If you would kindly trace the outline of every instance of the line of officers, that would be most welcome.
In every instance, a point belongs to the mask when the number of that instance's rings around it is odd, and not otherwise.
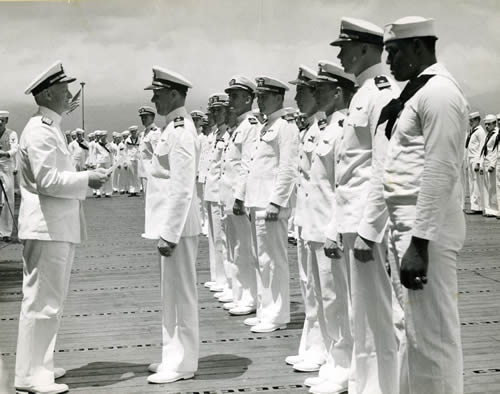
[[[469,107],[458,82],[436,58],[434,19],[407,16],[382,28],[368,21],[342,17],[339,37],[331,45],[339,48],[340,65],[321,60],[315,70],[302,65],[292,85],[296,86],[295,100],[301,113],[299,122],[283,107],[288,84],[267,75],[251,79],[240,74],[231,78],[224,92],[210,96],[207,118],[186,112],[185,101],[191,83],[179,73],[153,66],[152,99],[158,114],[166,117],[166,125],[152,153],[145,197],[145,237],[158,240],[162,305],[162,362],[150,364],[149,383],[167,383],[192,378],[197,370],[200,345],[195,265],[201,228],[200,209],[206,217],[210,257],[210,279],[206,284],[233,315],[256,314],[243,320],[253,333],[266,333],[284,329],[290,321],[290,281],[287,251],[288,223],[293,211],[297,235],[299,278],[305,309],[305,321],[297,352],[284,360],[298,371],[318,371],[318,375],[305,380],[312,393],[394,394],[463,394],[463,366],[457,298],[457,257],[465,239],[461,177]],[[40,157],[45,160],[61,152],[47,150],[41,157],[32,146],[45,148],[40,130],[58,144],[60,117],[49,106],[60,112],[68,106],[67,83],[76,79],[66,77],[59,63],[34,81],[28,90],[40,106],[40,114],[31,119],[20,140],[26,187],[20,189],[29,198],[21,202],[20,238],[28,240],[24,248],[25,273],[16,366],[16,386],[30,392],[57,393],[67,391],[67,386],[53,383],[65,373],[53,366],[53,351],[74,254],[74,244],[84,238],[79,232],[70,239],[71,223],[62,231],[63,220],[46,230],[54,236],[44,243],[27,218],[28,207],[35,206],[44,218],[36,195],[52,193],[43,200],[60,207],[59,196],[63,191],[76,217],[87,186],[102,185],[109,173],[98,168],[92,171],[71,173],[71,177],[36,176],[47,167],[30,163]],[[37,309],[57,287],[58,316],[45,316],[50,311]],[[31,281],[30,266],[49,268],[57,283],[47,282],[48,275]],[[402,92],[381,63],[384,48],[394,79],[407,82]],[[251,111],[255,96],[264,123]],[[56,107],[53,98],[58,92],[65,101]],[[54,257],[69,271],[57,270]],[[69,162],[59,169],[67,175]],[[33,323],[44,317],[44,327]]]
[[[484,117],[484,129],[481,124],[481,117],[479,112],[472,112],[469,116],[469,120],[470,128],[466,139],[464,163],[462,175],[463,193],[470,196],[470,208],[466,208],[464,199],[464,211],[468,214],[481,214],[486,217],[495,218],[500,219],[500,161],[498,157],[500,154],[499,143],[500,145],[500,114],[497,115],[489,114]]]

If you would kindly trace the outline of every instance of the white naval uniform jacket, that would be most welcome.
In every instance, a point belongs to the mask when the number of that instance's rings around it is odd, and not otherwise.
[[[393,212],[395,207],[401,206],[412,207],[414,220],[409,224],[412,236],[440,243],[443,247],[460,248],[463,242],[463,228],[446,228],[446,223],[463,214],[461,203],[460,171],[468,121],[469,106],[459,85],[442,64],[436,63],[423,71],[421,75],[435,75],[407,102],[396,123],[388,147],[384,175],[384,195],[389,211]]]
[[[326,240],[327,227],[331,218],[334,217],[335,201],[335,171],[336,163],[335,148],[343,133],[343,128],[347,110],[335,111],[326,119],[326,127],[320,124],[319,133],[315,142],[311,160],[311,166],[309,170],[309,179],[307,183],[307,190],[304,203],[305,208],[302,226],[302,238],[307,241],[324,243]]]
[[[154,150],[158,142],[162,132],[162,130],[153,123],[144,129],[139,136],[139,154],[140,160],[142,164],[142,175],[146,177],[149,175],[150,171],[151,162]]]
[[[198,182],[205,184],[208,171],[210,148],[216,133],[212,132],[206,136],[203,134],[199,134],[200,147],[201,151],[200,152],[200,156],[198,170]]]
[[[160,196],[162,203],[158,211],[158,217],[161,222],[160,237],[167,241],[177,244],[182,236],[197,236],[201,233],[200,216],[196,186],[196,175],[200,149],[195,126],[190,115],[184,107],[180,107],[169,113],[166,117],[166,127],[162,133],[154,152],[152,160],[152,176],[165,180],[164,195]]]
[[[204,200],[206,201],[220,203],[220,189],[219,187],[221,175],[222,156],[226,142],[229,137],[229,133],[227,133],[227,125],[224,124],[218,127],[208,153],[209,157],[208,169],[206,179],[204,195]]]
[[[252,110],[238,116],[236,128],[227,140],[223,155],[221,170],[220,193],[220,201],[225,206],[226,214],[232,214],[232,211],[235,199],[240,197],[245,189],[246,180],[248,173],[248,166],[253,144],[259,132],[261,126],[257,119],[253,115]]]
[[[309,175],[313,153],[318,141],[320,133],[320,129],[317,122],[321,119],[322,123],[326,121],[320,117],[320,113],[316,113],[307,119],[307,127],[299,132],[299,148],[298,152],[299,156],[298,165],[298,174],[296,194],[296,204],[294,218],[294,224],[298,226],[303,226],[304,220],[307,220],[306,216],[308,207],[306,202],[308,193],[307,188],[310,175]]]
[[[298,171],[297,161],[299,140],[299,131],[294,121],[288,121],[284,119],[286,111],[281,109],[269,115],[268,120],[261,129],[253,145],[254,151],[250,160],[249,171],[246,182],[245,205],[250,208],[265,208],[271,203],[287,208],[291,208],[293,204],[292,195],[296,184]]]
[[[480,158],[481,150],[484,144],[487,133],[481,125],[478,125],[475,130],[471,136],[467,150],[467,157],[469,164],[473,167],[478,163],[480,163]]]
[[[10,157],[0,157],[0,172],[5,171],[13,171],[16,166],[16,157],[18,150],[18,139],[17,134],[14,130],[6,129],[0,138],[0,150],[8,153]]]
[[[98,141],[95,145],[94,151],[95,157],[95,164],[98,165],[109,167],[113,164],[113,152],[111,146],[107,142],[104,146],[100,143]]]
[[[481,149],[479,162],[480,164],[480,168],[486,173],[490,167],[496,168],[497,154],[497,149],[494,149],[494,145],[497,137],[498,131],[496,127],[491,133],[488,139],[488,133],[486,136]],[[485,147],[486,149],[486,156],[485,153]]]
[[[383,171],[383,164],[386,148],[386,139],[383,132],[375,133],[381,110],[390,100],[398,96],[400,91],[393,79],[386,76],[383,66],[379,63],[362,72],[357,78],[359,88],[352,98],[344,125],[343,137],[338,145],[337,153],[336,185],[336,210],[328,228],[328,238],[335,240],[337,233],[359,233],[368,239],[377,242],[381,242],[388,222],[388,216],[383,197],[383,190],[381,178]],[[373,157],[373,152],[378,152],[377,156]]]
[[[21,203],[19,215],[19,238],[25,240],[29,239],[34,240],[57,241],[79,243],[86,238],[84,218],[80,201],[85,199],[88,187],[88,172],[76,172],[65,138],[60,128],[61,116],[49,109],[41,106],[38,112],[28,122],[21,136],[19,145],[21,180],[20,184],[21,194]]]
[[[140,156],[139,147],[139,136],[133,139],[130,135],[125,141],[125,151],[127,160],[129,163],[133,161],[138,161]]]

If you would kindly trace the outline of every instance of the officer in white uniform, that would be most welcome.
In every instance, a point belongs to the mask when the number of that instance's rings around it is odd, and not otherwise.
[[[14,180],[16,167],[16,157],[18,149],[18,138],[16,132],[6,128],[9,118],[9,111],[0,111],[0,181],[3,186],[3,190],[0,186],[0,202],[4,203],[0,215],[0,238],[8,243],[11,239],[14,221],[12,214],[14,213],[14,188],[15,184]]]
[[[226,140],[228,137],[226,120],[229,103],[229,99],[227,93],[214,93],[209,98],[209,106],[215,121],[217,127],[210,141],[208,164],[205,186],[204,200],[207,205],[209,249],[211,268],[215,274],[215,283],[209,290],[217,292],[215,296],[223,302],[232,302],[232,293],[230,279],[231,272],[229,268],[230,264],[227,258],[227,243],[226,234],[223,228],[223,222],[224,216],[220,202],[220,184],[222,156]]]
[[[232,282],[232,291],[233,301],[230,306],[223,305],[233,315],[245,315],[255,312],[257,303],[257,260],[251,237],[251,225],[248,215],[239,206],[234,210],[236,196],[240,196],[246,185],[246,178],[254,141],[261,127],[251,110],[256,88],[255,83],[247,77],[242,75],[237,75],[232,77],[225,91],[229,96],[229,101],[235,121],[234,129],[231,135],[227,140],[224,150],[221,169],[220,198],[226,223],[226,230],[228,250],[233,263]]]
[[[259,265],[257,318],[246,318],[244,324],[252,326],[251,332],[269,332],[285,328],[290,319],[289,273],[287,250],[287,224],[294,201],[293,195],[298,174],[297,162],[299,139],[299,131],[293,119],[287,120],[283,118],[285,114],[283,103],[285,92],[289,89],[286,84],[274,78],[264,76],[256,78],[259,109],[267,116],[267,121],[255,140],[244,193],[235,196],[240,210],[245,207],[250,209],[253,236]]]
[[[113,193],[118,192],[118,179],[117,160],[119,149],[119,144],[121,139],[120,135],[121,134],[117,132],[113,132],[112,135],[112,142],[110,142],[110,145],[113,156],[114,170],[113,170],[111,178],[112,186]]]
[[[204,188],[205,178],[201,176],[201,168],[203,167],[204,153],[206,149],[207,143],[207,136],[203,132],[203,126],[205,122],[205,115],[202,111],[196,110],[192,110],[190,114],[195,124],[197,131],[198,135],[198,139],[200,143],[200,150],[201,148],[199,163],[198,162],[197,185],[197,193],[200,204],[200,216],[202,229],[202,233],[207,234],[207,231],[204,231],[204,228],[208,230],[206,222],[207,220],[207,214],[206,205],[203,203],[204,199]]]
[[[484,143],[481,149],[479,162],[476,168],[478,169],[480,178],[481,192],[481,205],[484,217],[495,217],[498,215],[498,211],[496,189],[496,171],[497,151],[496,142],[498,133],[497,124],[497,119],[495,115],[490,114],[485,117],[484,121],[487,133]]]
[[[468,214],[482,214],[481,201],[481,189],[479,172],[476,169],[480,159],[481,148],[483,147],[486,136],[486,132],[480,124],[481,120],[479,112],[474,112],[469,115],[471,131],[466,140],[467,157],[468,165],[468,179],[470,199],[470,209],[464,212]]]
[[[304,303],[305,318],[297,355],[286,357],[285,362],[293,366],[295,370],[306,372],[317,371],[325,361],[326,351],[319,327],[317,311],[318,306],[314,292],[314,280],[312,270],[308,264],[306,242],[302,236],[303,223],[309,219],[306,204],[308,193],[307,184],[310,177],[309,173],[314,149],[317,143],[320,132],[318,121],[324,118],[324,114],[319,113],[314,95],[315,87],[312,81],[317,78],[316,72],[308,67],[300,64],[297,78],[289,83],[296,86],[295,100],[302,115],[299,128],[300,135],[299,154],[299,174],[297,184],[296,206],[294,216],[295,233],[297,238],[297,249],[299,280],[300,288]]]
[[[19,215],[19,237],[24,241],[23,256],[23,290],[16,357],[16,368],[15,385],[17,390],[33,393],[61,393],[69,390],[66,384],[56,384],[54,380],[66,373],[63,368],[54,368],[54,351],[57,334],[68,289],[70,274],[76,245],[86,238],[82,208],[80,201],[85,199],[87,187],[99,188],[108,178],[103,170],[76,172],[68,148],[64,135],[60,128],[61,115],[69,109],[69,102],[72,96],[67,84],[76,80],[65,75],[62,64],[58,61],[36,78],[26,89],[25,94],[32,94],[39,107],[38,111],[28,122],[21,136],[19,145],[21,177],[21,203]]]
[[[125,149],[127,160],[128,191],[130,197],[137,197],[141,187],[140,183],[138,170],[140,157],[139,146],[140,143],[138,134],[138,127],[134,125],[127,128],[130,134],[125,141]]]
[[[349,391],[361,394],[388,394],[397,393],[398,359],[398,350],[393,322],[392,295],[392,285],[386,270],[386,232],[388,216],[383,197],[382,181],[383,165],[387,144],[387,140],[383,134],[375,132],[382,107],[399,94],[399,89],[393,79],[387,76],[381,61],[383,46],[383,29],[369,22],[352,18],[342,18],[340,37],[330,45],[341,47],[338,56],[346,72],[354,74],[359,88],[350,103],[342,137],[337,150],[335,215],[329,228],[327,248],[334,249],[337,233],[341,236],[344,248],[344,255],[350,274],[350,286],[352,305],[352,326],[354,341],[354,351],[352,365],[352,379],[349,383]],[[340,376],[339,389],[345,384],[345,376]]]
[[[382,111],[387,123],[384,131],[389,140],[384,175],[384,195],[390,216],[391,272],[407,290],[401,289],[397,294],[404,308],[407,345],[404,349],[404,361],[408,367],[401,376],[400,393],[427,394],[463,394],[463,365],[457,299],[457,254],[465,240],[465,222],[461,204],[460,170],[466,136],[469,108],[463,93],[457,82],[436,58],[434,20],[420,17],[406,17],[385,26],[384,41],[392,74],[399,81],[409,81],[400,96]]]
[[[111,147],[107,142],[108,131],[104,130],[97,130],[96,133],[95,158],[96,168],[101,168],[106,170],[110,169],[113,164],[113,153]],[[111,198],[112,192],[111,175],[108,180],[101,188],[97,190],[96,198],[100,198],[102,194],[106,198]]]
[[[152,176],[164,179],[168,182],[162,205],[156,213],[163,219],[159,236],[158,249],[161,255],[161,288],[163,308],[162,328],[163,334],[162,360],[160,364],[152,364],[149,369],[155,373],[147,378],[150,383],[168,383],[192,378],[198,367],[199,345],[198,307],[195,265],[198,247],[198,237],[200,230],[199,212],[196,191],[196,173],[200,150],[195,125],[184,106],[187,91],[192,85],[178,73],[156,66],[153,69],[153,83],[145,89],[154,91],[152,101],[156,106],[157,113],[166,117],[166,126],[155,149],[152,161]]]
[[[149,177],[152,155],[155,147],[160,137],[162,130],[154,123],[155,117],[155,112],[153,108],[148,106],[143,106],[138,109],[138,113],[142,123],[145,128],[139,135],[139,156],[138,173],[141,187],[145,194],[146,205],[147,203],[147,184]]]
[[[348,104],[355,91],[355,76],[348,74],[337,64],[321,60],[318,65],[318,77],[311,82],[315,84],[315,96],[319,108],[327,118],[318,122],[320,132],[316,139],[312,153],[311,164],[304,204],[305,208],[302,235],[307,244],[307,263],[313,273],[314,292],[318,308],[318,319],[323,342],[326,346],[327,352],[326,363],[322,365],[318,377],[305,379],[305,385],[311,386],[311,393],[330,393],[345,389],[350,372],[353,347],[353,341],[349,316],[350,301],[347,265],[341,254],[336,254],[333,259],[325,255],[324,246],[328,232],[328,220],[334,216],[335,195],[336,148],[341,140]]]

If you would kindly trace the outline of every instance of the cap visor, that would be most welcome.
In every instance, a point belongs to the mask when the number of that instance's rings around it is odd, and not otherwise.
[[[330,43],[330,46],[340,46],[345,43],[347,42],[351,42],[353,40],[349,38],[339,38],[334,41]]]

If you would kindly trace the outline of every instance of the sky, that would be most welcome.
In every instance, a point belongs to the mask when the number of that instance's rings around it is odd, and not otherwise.
[[[205,109],[208,95],[224,90],[233,75],[242,74],[252,77],[270,75],[286,82],[295,78],[300,63],[316,69],[319,60],[336,61],[338,49],[329,45],[338,35],[342,15],[365,19],[382,26],[403,16],[416,15],[435,18],[438,37],[438,57],[461,84],[473,108],[485,113],[500,113],[500,2],[496,0],[348,0],[134,0],[0,1],[1,64],[0,85],[0,108],[11,111],[10,128],[20,132],[36,108],[32,97],[22,93],[34,78],[57,60],[62,61],[67,74],[77,77],[78,81],[70,86],[73,93],[78,90],[80,80],[85,82],[85,127],[88,132],[97,129],[121,131],[133,124],[141,124],[136,111],[139,106],[150,104],[151,92],[142,90],[151,82],[153,64],[179,72],[192,82],[186,105],[190,109]],[[82,115],[80,107],[64,119],[62,128],[69,129],[81,126]],[[293,105],[294,90],[292,86],[287,96],[287,105]]]

